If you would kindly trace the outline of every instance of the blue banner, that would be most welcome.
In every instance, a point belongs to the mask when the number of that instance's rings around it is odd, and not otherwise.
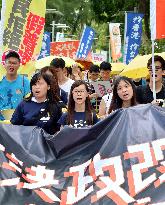
[[[76,54],[76,58],[86,58],[88,54],[91,49],[92,44],[95,34],[95,32],[91,27],[85,26],[83,32],[80,42],[78,50]]]
[[[51,41],[50,36],[50,32],[44,32],[43,37],[42,45],[39,57],[37,58],[39,59],[43,58],[47,56],[50,56],[50,43]]]
[[[141,44],[142,28],[142,20],[144,15],[143,14],[135,13],[126,13],[125,20],[125,30],[124,55],[124,62],[125,64],[129,64],[137,55],[139,51],[139,48]]]

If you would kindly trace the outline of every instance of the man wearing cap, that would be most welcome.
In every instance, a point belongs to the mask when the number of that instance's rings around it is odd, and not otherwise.
[[[165,71],[165,60],[160,56],[156,55],[154,56],[155,70],[155,83],[156,97],[157,101],[155,102],[153,98],[153,80],[152,63],[152,57],[148,60],[147,67],[149,71],[150,79],[149,84],[147,85],[139,86],[137,87],[137,91],[136,96],[137,94],[137,99],[138,103],[143,104],[149,103],[153,103],[158,105],[160,102],[160,100],[164,100],[165,98],[165,85],[163,79],[163,74]]]
[[[67,93],[69,97],[71,87],[74,82],[75,81],[71,79],[67,77],[66,77],[64,69],[65,67],[65,61],[61,58],[57,58],[53,59],[50,65],[55,69],[57,75],[59,87]]]

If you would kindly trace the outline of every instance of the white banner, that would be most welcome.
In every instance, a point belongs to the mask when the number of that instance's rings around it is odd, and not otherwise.
[[[102,62],[103,61],[107,61],[107,53],[103,54],[104,53],[92,53],[92,60],[95,61]]]
[[[122,56],[121,47],[121,39],[120,30],[119,26],[120,28],[120,23],[110,23],[109,26],[110,38],[111,54],[111,55],[113,62],[117,62]]]
[[[92,82],[93,85],[96,93],[100,96],[98,97],[103,97],[103,96],[112,92],[112,89],[110,81],[95,81],[97,82]]]

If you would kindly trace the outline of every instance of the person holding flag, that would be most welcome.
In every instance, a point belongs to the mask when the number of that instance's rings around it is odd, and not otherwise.
[[[165,18],[165,14],[164,10],[165,6],[165,1],[161,0],[150,0],[150,25],[151,33],[152,51],[152,56],[150,65],[151,65],[153,75],[152,82],[152,90],[154,102],[156,102],[157,101],[158,89],[156,84],[159,84],[155,81],[157,81],[157,71],[155,68],[156,65],[155,64],[156,61],[154,55],[154,50],[155,42],[153,42],[157,39],[161,39],[165,38],[165,29],[164,24]],[[162,61],[156,60],[158,61],[161,63],[162,69],[163,70],[165,69],[164,65],[161,62]],[[162,86],[159,86],[160,91],[161,91],[160,87]],[[161,82],[163,81],[161,80],[160,80]]]
[[[153,78],[154,76],[152,68],[152,57],[148,60],[147,67],[149,71],[150,77],[150,81],[148,85],[138,86],[137,88],[136,97],[137,95],[137,100],[140,104],[153,103],[157,105],[162,104],[161,101],[165,99],[165,86],[163,82],[163,73],[165,73],[165,61],[161,56],[157,55],[154,56],[155,72],[155,84],[156,98],[157,100],[155,101],[153,97],[153,82],[154,84]]]

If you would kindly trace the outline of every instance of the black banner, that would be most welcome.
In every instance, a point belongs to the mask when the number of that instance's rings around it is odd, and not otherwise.
[[[54,136],[46,134],[42,129],[35,127],[29,127],[0,124],[0,205],[28,205],[33,204],[40,205],[51,204],[68,205],[75,204],[82,205],[86,204],[101,205],[127,205],[140,205],[145,204],[156,205],[161,205],[165,204],[165,162],[164,158],[165,142],[165,109],[160,107],[149,105],[140,105],[126,109],[121,109],[113,113],[109,117],[90,128],[75,129],[68,126]]]

